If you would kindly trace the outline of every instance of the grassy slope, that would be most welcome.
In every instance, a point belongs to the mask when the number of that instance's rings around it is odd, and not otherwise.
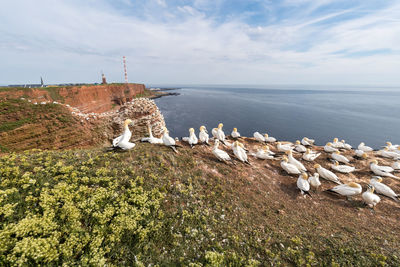
[[[192,263],[217,266],[254,264],[256,260],[264,265],[338,265],[357,265],[368,266],[400,264],[398,222],[389,224],[390,216],[379,211],[374,213],[358,204],[337,201],[315,194],[312,200],[297,197],[293,178],[281,178],[280,174],[254,163],[252,168],[239,164],[233,167],[215,161],[207,148],[202,147],[181,149],[179,154],[175,154],[168,148],[139,143],[131,153],[106,153],[101,149],[49,152],[31,151],[20,154],[10,154],[0,159],[0,237],[7,241],[6,246],[0,246],[0,261],[12,262],[23,259],[32,264],[37,262],[60,264],[60,262],[101,264],[105,262],[120,265],[144,264],[157,263],[163,265],[188,265]],[[52,204],[54,230],[46,232],[30,227],[29,220],[21,220],[29,215],[44,217],[46,196],[59,194],[61,185],[66,194]],[[40,238],[52,238],[52,231],[60,232],[61,240],[53,244],[53,254],[36,258],[19,249],[25,241],[35,244]],[[119,224],[122,234],[115,231],[116,218],[130,218],[128,210],[105,210],[112,207],[122,207],[125,202],[141,211],[140,218],[130,223],[138,227],[131,229],[128,224]],[[72,231],[75,235],[75,250],[68,252],[65,243],[71,239]],[[94,203],[90,211],[82,202],[82,193],[89,203]],[[134,196],[127,196],[125,192],[137,188]],[[277,184],[277,178],[284,180],[287,184]],[[18,235],[13,234],[12,230],[25,233]],[[5,195],[5,190],[15,189]],[[77,231],[85,226],[87,231]],[[87,233],[91,238],[84,238]]]
[[[0,100],[0,152],[15,151],[22,151],[27,149],[40,148],[45,149],[64,148],[68,148],[88,145],[93,143],[92,141],[96,139],[97,135],[93,135],[88,126],[81,125],[78,118],[74,117],[65,107],[55,104],[35,105],[26,101],[16,99]]]

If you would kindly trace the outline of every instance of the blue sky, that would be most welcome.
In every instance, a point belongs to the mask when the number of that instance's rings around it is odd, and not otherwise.
[[[400,1],[284,0],[280,1],[254,0],[170,0],[57,0],[5,0],[0,2],[0,84],[19,83],[36,83],[42,75],[46,83],[77,82],[98,82],[102,70],[110,81],[123,82],[122,55],[127,56],[129,81],[151,84],[323,84],[400,86]]]

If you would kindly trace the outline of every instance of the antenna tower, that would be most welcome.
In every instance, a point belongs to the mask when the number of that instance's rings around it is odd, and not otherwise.
[[[127,57],[123,56],[124,71],[125,81],[126,85],[128,85],[127,71],[126,64],[126,58]]]

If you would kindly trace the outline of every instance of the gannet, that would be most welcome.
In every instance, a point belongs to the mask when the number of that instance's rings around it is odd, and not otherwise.
[[[293,157],[292,152],[291,150],[290,150],[286,152],[289,162],[290,163],[294,165],[298,168],[299,171],[305,171],[303,172],[307,171],[307,170],[302,163],[301,163],[296,159]]]
[[[338,138],[334,138],[332,143],[332,147],[337,148],[343,148],[343,143],[341,142],[339,142]]]
[[[303,172],[304,173],[301,173],[297,180],[297,186],[301,192],[302,195],[307,194],[311,196],[309,192],[310,188],[310,185],[308,181],[308,177],[307,173]]]
[[[276,142],[276,138],[272,137],[271,137],[266,133],[265,132],[264,137],[265,142],[269,143]]]
[[[358,158],[362,158],[366,159],[367,157],[367,155],[365,151],[361,150],[357,150],[359,149],[355,150],[355,153]]]
[[[382,177],[378,176],[373,176],[370,180],[370,184],[374,187],[377,193],[384,195],[395,200],[395,201],[399,201],[400,195],[395,193],[390,187],[382,183]]]
[[[217,139],[222,143],[225,145],[226,145],[225,140],[225,135],[222,129],[223,128],[223,124],[221,123],[220,122],[216,131],[216,133],[214,136],[214,128],[213,131],[213,136]]]
[[[171,137],[169,136],[169,132],[167,128],[165,126],[163,129],[163,134],[162,139],[164,144],[172,149],[177,153],[176,147],[177,147],[175,140]]]
[[[198,138],[196,136],[194,128],[190,128],[189,131],[189,137],[188,141],[189,145],[193,148],[193,146],[197,144],[198,142]]]
[[[260,159],[274,159],[274,156],[272,156],[276,153],[274,153],[271,151],[270,151],[268,146],[264,146],[262,149],[258,149],[258,150],[255,156]]]
[[[337,175],[330,171],[322,167],[318,164],[315,164],[314,167],[317,171],[320,176],[321,177],[327,180],[334,182],[338,184],[342,184]]]
[[[310,146],[314,144],[315,140],[307,138],[308,137],[303,137],[303,140],[302,138],[301,143],[305,146]]]
[[[400,159],[400,154],[397,153],[393,151],[390,151],[386,146],[383,150],[379,150],[378,153],[380,155],[383,157],[390,158],[397,160]]]
[[[218,128],[213,128],[212,130],[212,134],[213,138],[218,139],[217,136]]]
[[[308,180],[311,186],[315,188],[316,189],[318,189],[321,184],[320,180],[319,179],[319,175],[318,173],[314,173],[312,177],[311,175]]]
[[[339,151],[337,151],[335,152],[330,154],[331,158],[332,158],[337,161],[343,163],[348,163],[351,161],[345,157],[346,156],[341,155]]]
[[[281,144],[281,142],[277,142],[277,147],[278,151],[282,152],[286,152],[293,149],[293,148],[292,144]]]
[[[155,138],[152,133],[152,128],[150,124],[148,124],[147,128],[149,133],[149,137],[142,138],[141,141],[142,142],[148,142],[152,144],[162,144],[163,142],[161,138]]]
[[[198,129],[200,130],[199,135],[199,139],[201,143],[205,143],[205,144],[209,145],[209,136],[205,126],[202,126]]]
[[[351,150],[352,148],[352,146],[351,145],[346,143],[345,140],[341,140],[342,145],[343,143],[343,148],[347,150]]]
[[[386,148],[388,148],[388,150],[393,151],[398,149],[399,147],[399,145],[394,145],[390,142],[386,142]]]
[[[233,149],[234,154],[238,159],[244,163],[246,163],[250,165],[250,161],[249,163],[247,155],[246,153],[242,146],[240,145],[238,141],[235,141],[232,146],[232,151]]]
[[[362,197],[366,205],[367,204],[370,208],[374,208],[380,201],[380,197],[372,192],[374,192],[374,187],[370,185],[367,185],[367,191],[365,191],[362,195]]]
[[[124,123],[124,131],[122,135],[118,137],[113,140],[113,148],[119,148],[124,150],[128,150],[133,148],[134,146],[135,148],[135,144],[130,142],[129,141],[132,135],[131,131],[129,129],[129,124],[133,124],[132,120],[128,119],[126,119]]]
[[[265,143],[265,139],[264,136],[262,136],[259,132],[255,132],[253,135],[256,140],[260,142]]]
[[[374,150],[370,147],[365,145],[364,142],[361,142],[358,147],[358,150],[363,150],[361,151],[368,152],[372,151]]]
[[[296,140],[295,146],[295,150],[298,152],[303,153],[307,151],[305,150],[307,150],[305,146],[301,145],[301,144],[299,140]]]
[[[301,173],[295,165],[289,163],[288,161],[289,161],[287,157],[285,156],[283,156],[283,158],[280,164],[283,169],[289,174],[299,174]]]
[[[240,137],[241,136],[239,132],[237,132],[237,128],[233,128],[233,130],[231,134],[232,138],[236,139]]]
[[[335,148],[331,145],[333,144],[329,142],[324,146],[324,151],[329,153],[338,151],[339,150]]]
[[[347,197],[348,199],[355,195],[361,194],[362,190],[362,186],[360,184],[353,182],[351,182],[347,184],[342,184],[334,187],[334,188],[326,190],[326,191],[338,193],[339,194]]]
[[[339,162],[337,161],[335,161],[335,163],[331,165],[331,168],[336,171],[343,173],[350,173],[354,171],[355,171],[355,167],[346,165],[339,165]]]
[[[214,146],[212,151],[215,156],[221,161],[227,163],[227,161],[231,161],[231,159],[229,155],[224,151],[218,148],[220,142],[217,138],[214,143]]]
[[[316,153],[312,151],[309,149],[308,148],[304,154],[303,154],[302,158],[307,161],[313,161],[322,154],[320,153]]]
[[[399,177],[397,177],[390,173],[390,172],[394,171],[394,169],[388,166],[379,166],[377,160],[372,160],[374,161],[370,162],[370,170],[375,174],[379,176],[389,177],[397,179],[400,179]]]
[[[395,161],[397,162],[392,162],[394,163],[390,166],[395,170],[400,170],[400,161]]]

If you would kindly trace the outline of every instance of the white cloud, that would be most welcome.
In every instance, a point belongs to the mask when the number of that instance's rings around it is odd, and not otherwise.
[[[0,15],[0,57],[4,63],[0,65],[0,83],[34,82],[41,74],[50,82],[98,82],[100,70],[104,70],[110,81],[123,81],[121,57],[127,55],[130,81],[150,83],[230,83],[262,84],[279,83],[362,84],[368,83],[381,84],[400,84],[400,79],[396,72],[400,67],[400,33],[399,6],[392,6],[380,11],[368,13],[357,18],[328,24],[324,22],[355,10],[337,11],[312,18],[305,16],[289,18],[268,26],[248,25],[237,17],[219,24],[203,12],[213,4],[209,1],[199,0],[193,5],[175,7],[176,13],[170,9],[151,14],[148,8],[144,17],[129,14],[130,9],[126,9],[123,14],[105,2],[57,1],[44,0],[39,1],[18,0],[1,4]],[[381,50],[393,50],[395,53],[350,57],[349,53]],[[166,8],[166,1],[154,0],[159,7]],[[136,3],[131,3],[132,12],[136,11]],[[287,4],[299,4],[299,1],[290,0]]]

